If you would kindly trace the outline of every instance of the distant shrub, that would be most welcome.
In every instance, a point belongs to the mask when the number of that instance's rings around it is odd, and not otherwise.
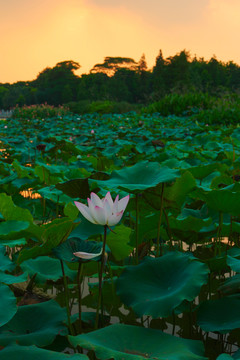
[[[142,109],[142,105],[137,104],[133,104],[126,102],[99,101],[91,102],[88,100],[82,100],[84,101],[72,102],[67,103],[67,105],[70,111],[74,113],[79,114],[93,113],[95,112],[101,114],[105,114],[114,113],[119,114],[131,112],[131,111],[138,112]]]
[[[217,98],[211,96],[207,93],[194,92],[192,93],[181,94],[175,93],[167,95],[161,100],[150,105],[142,109],[142,113],[148,113],[152,114],[157,112],[164,116],[167,116],[172,114],[179,115],[189,115],[193,114],[198,110],[210,108]]]
[[[46,104],[42,104],[38,105],[32,105],[28,106],[24,105],[23,107],[16,106],[13,110],[12,118],[31,119],[44,119],[54,117],[58,117],[58,116],[62,117],[66,115],[70,112],[68,108],[66,106],[62,106],[56,107]]]
[[[226,124],[224,125],[236,124],[240,123],[240,99],[239,97],[237,98],[231,98],[219,99],[214,105],[211,109],[204,110],[195,115],[195,119],[200,122],[202,122],[210,124]]]
[[[142,105],[140,104],[134,104],[126,102],[115,102],[113,108],[113,113],[120,114],[126,113],[133,112],[139,113],[141,111],[142,107]]]
[[[95,101],[90,104],[90,113],[94,113],[95,112],[101,114],[105,114],[114,112],[113,111],[114,103],[110,101]]]

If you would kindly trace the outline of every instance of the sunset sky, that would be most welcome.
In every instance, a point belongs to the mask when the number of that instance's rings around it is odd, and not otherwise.
[[[33,80],[45,67],[53,67],[58,61],[71,60],[78,62],[82,67],[76,74],[88,73],[96,63],[102,63],[106,56],[132,57],[137,62],[144,52],[149,69],[153,66],[160,49],[162,49],[164,57],[172,56],[184,49],[190,52],[191,56],[204,57],[207,61],[215,54],[218,60],[227,61],[232,60],[240,65],[240,0],[92,0],[0,0],[0,83]]]

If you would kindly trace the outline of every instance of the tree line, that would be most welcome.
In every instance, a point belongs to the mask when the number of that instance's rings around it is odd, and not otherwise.
[[[102,101],[125,102],[133,104],[148,104],[161,99],[168,94],[175,93],[184,93],[196,91],[206,92],[215,95],[226,92],[240,92],[240,66],[232,61],[225,62],[219,61],[214,55],[208,62],[203,58],[191,57],[188,51],[184,50],[165,59],[161,49],[152,69],[148,69],[144,53],[138,62],[131,58],[117,57],[106,57],[103,63],[97,64],[88,73],[78,76],[73,72],[81,67],[78,62],[70,60],[57,63],[53,68],[48,67],[39,73],[36,79],[32,81],[20,81],[13,84],[5,83],[0,83],[0,109],[9,109],[17,106],[47,103],[56,106],[73,102],[93,101]]]

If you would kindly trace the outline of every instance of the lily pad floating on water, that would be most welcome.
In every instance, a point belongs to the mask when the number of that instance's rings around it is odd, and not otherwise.
[[[49,301],[32,305],[19,306],[16,313],[9,322],[0,328],[0,346],[6,346],[12,342],[16,342],[21,345],[34,345],[42,347],[51,344],[58,334],[63,335],[67,335],[67,329],[63,323],[66,319],[66,311],[57,304],[53,299]],[[9,305],[5,306],[0,308],[5,312]]]
[[[31,359],[38,360],[65,360],[69,359],[78,360],[88,360],[88,356],[81,354],[68,354],[42,349],[35,346],[21,346],[13,344],[6,347],[2,350],[1,349],[0,354],[1,360],[33,360]]]
[[[146,257],[142,263],[136,266],[130,266],[125,269],[117,281],[117,293],[126,305],[132,307],[136,314],[140,316],[145,315],[149,315],[154,318],[161,317],[166,317],[172,314],[173,310],[181,304],[185,300],[192,301],[199,293],[200,289],[203,284],[207,283],[209,270],[206,265],[196,260],[191,254],[181,253],[177,252],[170,252],[158,258]]]
[[[214,300],[210,300],[202,302],[198,309],[197,314],[197,323],[203,330],[208,332],[212,332],[216,331],[222,333],[226,333],[234,329],[240,328],[240,298],[239,294],[237,295],[229,296]]]
[[[159,330],[152,329],[129,325],[119,324],[114,324],[96,331],[81,335],[68,337],[71,344],[75,347],[80,346],[86,349],[94,350],[98,359],[105,360],[105,359],[126,360],[143,360],[148,359],[171,360],[204,360],[208,359],[204,355],[204,349],[203,345],[200,341],[183,339],[166,334]]]

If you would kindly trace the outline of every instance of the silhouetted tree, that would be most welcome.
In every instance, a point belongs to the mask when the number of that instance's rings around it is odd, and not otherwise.
[[[152,76],[152,81],[154,96],[155,99],[164,95],[166,90],[165,80],[166,74],[166,61],[164,60],[162,50],[160,50],[155,62],[155,66],[153,67]]]
[[[184,90],[189,85],[190,75],[190,63],[189,58],[190,60],[190,53],[185,50],[184,50],[172,57],[167,58],[167,64],[166,71],[168,82],[168,88],[179,90]]]
[[[147,64],[145,56],[145,54],[143,54],[140,59],[138,63],[138,69],[140,73],[146,71],[147,71]]]
[[[123,68],[131,70],[137,70],[137,63],[132,58],[118,57],[105,57],[103,63],[94,65],[94,66],[90,71],[90,73],[104,73],[109,76],[113,76],[117,70]]]
[[[55,67],[51,68],[47,68],[40,72],[37,78],[33,83],[38,88],[37,96],[39,102],[47,102],[50,104],[57,105],[61,104],[66,100],[70,101],[73,96],[74,92],[74,88],[76,87],[77,81],[79,77],[75,75],[73,71],[79,69],[80,67],[79,63],[70,60],[57,63]],[[74,98],[71,100],[77,100]]]

